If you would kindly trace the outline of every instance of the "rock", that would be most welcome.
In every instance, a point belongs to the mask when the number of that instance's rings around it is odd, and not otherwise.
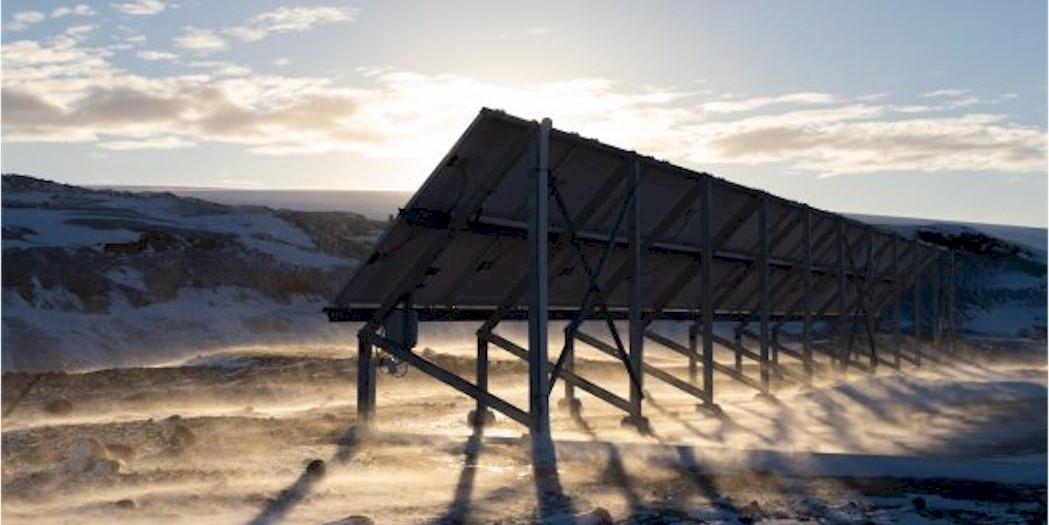
[[[342,519],[324,524],[325,525],[374,525],[374,521],[369,517],[361,515],[352,515]]]
[[[74,407],[72,402],[70,400],[63,398],[59,398],[48,401],[44,406],[44,410],[48,413],[56,415],[63,415],[71,413]]]
[[[310,461],[306,468],[306,473],[311,476],[319,478],[324,476],[326,472],[326,466],[324,461],[319,459],[315,459]]]
[[[116,443],[106,443],[105,447],[109,457],[117,459],[126,462],[135,458],[135,452],[133,448],[127,445]]]
[[[912,499],[912,504],[915,510],[920,512],[926,509],[927,504],[923,497],[918,496]]]
[[[590,511],[582,513],[574,516],[572,522],[578,525],[612,525],[614,522],[608,510],[602,507],[598,507]]]
[[[70,472],[86,472],[94,469],[95,463],[101,460],[109,460],[108,454],[104,446],[97,440],[93,438],[80,438],[74,442],[71,448],[65,464],[66,470]]]
[[[135,501],[131,499],[123,499],[118,501],[114,505],[118,508],[124,510],[132,510],[138,507]]]
[[[752,524],[764,518],[765,516],[765,512],[756,501],[751,501],[745,508],[740,509],[738,519],[741,523],[748,524]]]
[[[196,436],[193,431],[183,424],[177,424],[173,429],[169,439],[170,443],[174,448],[181,449],[192,446],[196,441]]]
[[[92,472],[101,475],[109,475],[117,473],[120,471],[121,465],[118,461],[111,459],[100,459],[95,461],[92,467]]]

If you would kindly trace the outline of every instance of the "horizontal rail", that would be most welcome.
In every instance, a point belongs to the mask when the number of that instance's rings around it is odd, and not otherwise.
[[[559,371],[558,376],[567,382],[628,413],[631,411],[629,401],[585,379],[562,367]],[[494,333],[490,333],[483,337],[496,346],[505,350],[523,360],[528,361],[528,350]],[[546,372],[552,372],[553,364],[548,362]]]
[[[500,412],[521,424],[530,427],[531,423],[528,412],[524,411],[503,399],[477,387],[476,385],[414,353],[403,348],[392,340],[370,333],[365,333],[365,337],[372,343],[376,345],[417,369],[446,384]]]

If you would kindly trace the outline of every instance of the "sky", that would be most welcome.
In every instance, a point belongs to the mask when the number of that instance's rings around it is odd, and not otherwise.
[[[76,184],[189,186],[257,189],[416,190],[483,105],[528,118],[552,117],[554,126],[833,211],[1041,226],[1047,225],[1047,10],[1046,1],[722,2],[420,2],[120,0],[101,2],[2,0],[2,170]]]

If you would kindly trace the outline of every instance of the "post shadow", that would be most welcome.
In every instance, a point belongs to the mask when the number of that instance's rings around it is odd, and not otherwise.
[[[464,461],[455,492],[453,500],[443,514],[435,520],[435,523],[461,524],[467,521],[470,514],[471,499],[475,483],[479,455],[483,445],[483,425],[475,425],[473,432],[464,446]]]
[[[269,499],[259,514],[249,521],[247,525],[271,525],[277,523],[307,496],[312,487],[324,476],[323,467],[319,470],[307,468],[290,486],[280,491],[276,497]],[[344,463],[350,460],[359,448],[361,437],[357,427],[350,427],[338,438],[336,451],[331,460],[333,462]]]
[[[538,523],[548,523],[554,521],[568,525],[574,525],[576,510],[572,501],[564,492],[559,476],[555,446],[548,432],[544,433],[533,433],[531,437],[531,448],[533,476],[536,490],[537,510]]]

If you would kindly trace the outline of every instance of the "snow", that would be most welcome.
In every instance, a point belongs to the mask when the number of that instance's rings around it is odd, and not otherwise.
[[[282,263],[313,267],[329,267],[351,264],[351,262],[320,252],[312,241],[305,233],[268,211],[248,208],[235,208],[194,201],[188,201],[164,194],[139,194],[99,193],[88,196],[70,195],[60,199],[45,199],[40,192],[23,192],[4,196],[3,220],[5,225],[30,229],[37,233],[28,235],[25,240],[3,240],[3,248],[47,246],[73,248],[83,246],[99,246],[106,243],[126,243],[138,240],[142,229],[165,227],[232,235],[245,247],[270,256]],[[133,226],[136,231],[126,228],[97,228],[71,223],[75,219],[108,220],[122,221]],[[46,202],[49,207],[39,208],[18,207],[28,204]]]

